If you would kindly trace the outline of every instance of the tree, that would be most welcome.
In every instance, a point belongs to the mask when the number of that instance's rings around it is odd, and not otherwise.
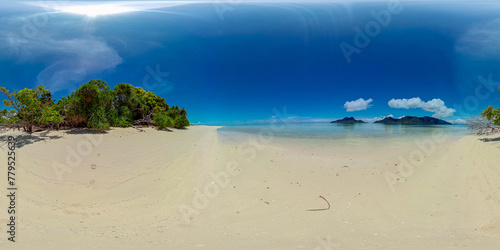
[[[466,124],[469,130],[479,135],[488,134],[493,133],[499,130],[500,127],[496,126],[498,125],[493,124],[493,122],[483,117],[473,117],[469,119],[468,119]]]
[[[190,124],[186,116],[182,115],[178,115],[174,120],[174,127],[177,128],[184,128],[190,125]]]
[[[172,106],[168,111],[167,113],[170,117],[174,119],[178,116],[187,116],[187,112],[186,112],[185,108],[179,109],[179,107],[177,106]]]
[[[116,85],[113,91],[115,96],[113,106],[117,113],[118,120],[131,124],[133,121],[144,117],[143,110],[147,109],[144,101],[142,96],[138,92],[138,88],[126,83],[121,83]]]
[[[49,127],[60,124],[62,122],[63,118],[56,109],[53,101],[50,92],[42,86],[39,86],[35,89],[26,88],[19,91],[11,93],[3,87],[0,87],[0,92],[4,93],[7,97],[7,99],[3,101],[5,106],[13,108],[17,111],[17,115],[22,122],[22,126],[25,131],[29,133],[33,132],[35,126],[40,128]],[[14,119],[15,116],[9,116]]]
[[[152,92],[124,83],[117,84],[112,91],[105,81],[97,80],[92,80],[80,86],[74,93],[60,99],[57,103],[53,100],[50,92],[42,86],[32,89],[23,89],[17,92],[11,92],[0,86],[0,91],[8,98],[4,101],[4,105],[13,109],[0,111],[0,125],[10,127],[22,127],[27,132],[32,133],[35,128],[44,129],[62,124],[69,128],[86,127],[99,130],[108,129],[112,126],[119,127],[128,127],[134,125],[154,125],[161,128],[172,127],[182,128],[189,125],[186,109],[176,106],[170,107],[165,100]]]
[[[481,117],[485,119],[485,120],[476,119],[471,120],[469,127],[470,128],[481,128],[480,131],[489,130],[494,131],[498,131],[500,128],[500,109],[496,109],[492,106],[490,106],[481,113]],[[500,92],[500,87],[498,89]]]
[[[5,109],[0,111],[0,124],[1,126],[12,127],[17,127],[16,125],[20,123],[21,123],[21,121],[16,111],[11,109],[12,110],[10,110]]]
[[[154,125],[158,126],[158,128],[163,129],[168,127],[172,127],[174,126],[174,122],[172,118],[171,118],[164,112],[158,112],[160,113],[156,113],[154,117]]]
[[[490,106],[482,112],[481,115],[483,117],[489,121],[490,121],[495,125],[500,126],[500,109],[496,109],[492,106]]]
[[[163,98],[160,97],[154,94],[153,92],[149,91],[145,91],[141,88],[136,88],[136,89],[138,93],[143,99],[145,105],[144,114],[145,114],[149,113],[152,109],[154,112],[166,112],[168,111],[170,107]]]
[[[108,129],[110,126],[107,113],[111,110],[113,99],[113,94],[106,82],[99,80],[92,80],[85,84],[84,84],[68,97],[67,104],[68,105],[67,116],[68,122],[75,126],[82,124],[89,128],[97,129],[99,130]]]

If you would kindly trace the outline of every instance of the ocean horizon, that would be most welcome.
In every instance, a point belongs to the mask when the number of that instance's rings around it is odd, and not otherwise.
[[[459,124],[447,125],[411,125],[389,124],[378,124],[374,123],[352,124],[313,123],[278,123],[235,125],[231,125],[222,127],[218,129],[219,135],[223,136],[242,135],[246,134],[253,135],[263,134],[267,136],[307,139],[336,139],[359,138],[383,138],[406,137],[410,138],[424,136],[431,136],[437,133],[443,134],[451,137],[456,138],[471,134],[468,130],[466,125]]]

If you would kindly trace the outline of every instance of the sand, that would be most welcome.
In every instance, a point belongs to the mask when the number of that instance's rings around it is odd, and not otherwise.
[[[476,249],[496,249],[500,242],[500,136],[485,137],[467,136],[460,138],[428,138],[378,139],[356,138],[334,141],[242,135],[237,137],[218,134],[217,127],[193,126],[185,130],[159,131],[152,129],[113,129],[105,134],[91,133],[87,131],[55,131],[28,136],[18,132],[2,132],[0,161],[4,167],[7,161],[7,134],[16,136],[19,147],[16,151],[16,243],[8,242],[7,226],[9,222],[6,166],[0,172],[0,212],[1,235],[0,249],[90,249],[94,248],[137,249],[336,249],[446,249],[458,247]],[[322,199],[320,195],[327,199],[332,208]]]

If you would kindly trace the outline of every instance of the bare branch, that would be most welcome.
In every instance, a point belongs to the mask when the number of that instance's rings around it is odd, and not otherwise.
[[[490,121],[483,117],[473,117],[469,119],[468,119],[466,123],[469,130],[479,135],[486,135],[498,132],[500,131],[500,126],[494,124]]]

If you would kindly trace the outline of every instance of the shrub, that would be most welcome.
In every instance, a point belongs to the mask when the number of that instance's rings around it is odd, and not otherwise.
[[[183,128],[190,125],[190,124],[186,116],[182,115],[178,115],[174,120],[174,127],[177,128]]]
[[[174,125],[173,119],[169,117],[166,113],[162,112],[157,112],[159,113],[154,114],[154,125],[158,126],[158,128],[163,129],[169,127],[173,127]]]
[[[127,107],[122,107],[120,108],[121,112],[119,112],[113,107],[110,111],[108,117],[109,115],[109,120],[111,125],[115,127],[129,127],[131,126],[133,122],[132,113]]]
[[[105,110],[103,106],[99,107],[98,107],[96,111],[91,113],[89,120],[87,122],[87,126],[90,128],[100,130],[104,130],[109,129],[110,125],[106,116]]]
[[[12,108],[12,110],[5,110],[0,112],[0,125],[15,128],[21,128],[30,133],[36,128],[49,128],[62,123],[70,127],[86,127],[101,130],[107,129],[111,126],[120,127],[128,127],[134,124],[156,125],[160,128],[172,127],[181,128],[189,125],[186,109],[176,106],[170,107],[164,99],[149,91],[124,83],[118,84],[112,91],[105,81],[93,80],[81,85],[77,90],[66,97],[62,97],[57,103],[53,100],[50,92],[42,86],[32,89],[23,89],[17,92],[11,92],[0,86],[0,92],[8,98],[4,102],[4,106]]]
[[[32,133],[35,126],[51,126],[62,122],[63,118],[57,110],[51,96],[50,92],[42,86],[38,86],[37,88],[33,89],[26,88],[19,91],[11,93],[3,87],[0,87],[0,92],[4,93],[7,98],[4,102],[4,106],[13,108],[17,113],[16,115],[5,113],[1,122],[6,125],[12,126],[16,123],[22,126],[27,133]]]

